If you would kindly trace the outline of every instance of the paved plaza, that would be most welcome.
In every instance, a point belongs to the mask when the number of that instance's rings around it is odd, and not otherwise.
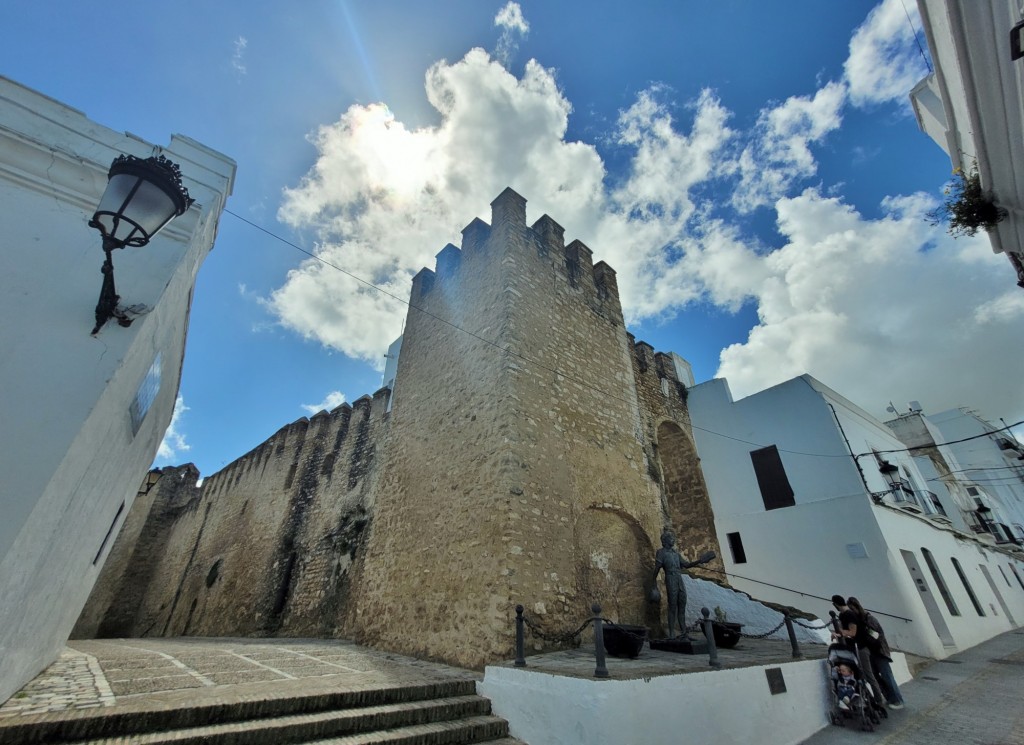
[[[111,711],[153,710],[187,706],[196,702],[254,700],[274,696],[453,680],[479,680],[479,673],[378,651],[337,640],[241,639],[174,638],[70,641],[59,660],[0,708],[0,730],[27,715],[58,715],[63,712],[104,708]],[[950,742],[959,745],[1024,745],[1024,631],[1010,632],[946,660],[923,665],[915,659],[916,679],[901,687],[908,704],[904,710],[894,712],[871,734],[855,728],[828,727],[805,741],[804,745],[933,745]],[[709,670],[707,655],[677,655],[645,649],[637,660],[607,658],[611,679],[629,679]],[[788,642],[744,639],[737,650],[721,650],[723,668],[779,664],[792,660]],[[594,667],[592,648],[584,648],[527,657],[530,670],[573,677],[593,677]],[[808,645],[802,648],[807,658],[823,656],[824,647]]]
[[[11,717],[104,707],[136,708],[186,705],[195,700],[254,698],[287,693],[314,693],[325,690],[478,678],[478,673],[374,650],[340,640],[151,638],[143,639],[71,640],[59,659],[0,708],[0,723]]]
[[[874,733],[865,733],[854,727],[828,727],[805,741],[803,745],[985,745],[1024,745],[1024,629],[1004,634],[945,660],[934,662],[920,670],[913,681],[900,687],[906,701],[905,709],[891,712]]]

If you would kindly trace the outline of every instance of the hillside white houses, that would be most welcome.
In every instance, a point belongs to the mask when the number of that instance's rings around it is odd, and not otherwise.
[[[0,494],[3,513],[0,528],[0,702],[6,699],[57,657],[80,612],[170,422],[178,390],[192,294],[197,272],[213,245],[218,221],[234,180],[235,162],[188,138],[175,135],[164,149],[106,128],[54,100],[0,76],[0,234],[7,266],[0,276],[0,437]],[[105,190],[113,160],[124,155],[145,159],[161,155],[179,166],[185,187],[195,201],[146,246],[113,251],[121,322],[135,318],[127,328],[113,318],[93,334],[104,260],[101,237],[89,224]],[[138,192],[158,203],[155,192]]]
[[[942,430],[917,412],[907,416],[929,432],[929,446],[912,450],[896,433],[917,443],[899,416],[891,428],[809,375],[804,375],[734,402],[725,379],[710,380],[688,390],[697,449],[715,514],[716,528],[730,582],[758,598],[805,608],[827,618],[831,594],[855,595],[880,618],[895,648],[939,659],[1015,627],[1024,619],[1024,554],[1012,540],[975,527],[980,519],[972,490],[982,491],[973,452],[948,444]],[[1012,526],[1013,516],[998,493],[987,487],[981,497],[992,513]],[[940,423],[952,432],[953,416]]]

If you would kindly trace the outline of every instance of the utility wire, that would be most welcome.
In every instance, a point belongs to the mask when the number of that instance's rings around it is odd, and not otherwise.
[[[375,284],[352,273],[314,253],[276,234],[262,226],[225,208],[224,212],[315,260],[340,272],[371,288],[376,290],[398,301],[412,309],[420,312],[456,330],[464,333],[504,353],[515,357],[536,367],[552,373],[602,395],[629,404],[634,403],[625,398],[598,388],[581,379],[548,366],[511,349],[500,345],[473,332],[457,325]],[[690,426],[695,429],[744,444],[762,448],[767,445],[746,440],[698,426],[691,422]],[[780,452],[813,457],[848,458],[848,454],[833,454],[811,453],[777,448]]]
[[[775,584],[742,576],[731,572],[727,572],[703,566],[700,570],[719,574],[779,589],[797,594],[803,597],[808,597],[826,601],[831,603],[831,598],[824,597]],[[876,614],[898,619],[908,623],[912,623],[913,619],[872,609],[866,609]]]
[[[1024,419],[1013,424],[997,429],[961,439],[928,445],[923,445],[891,450],[874,450],[856,455],[855,458],[870,455],[879,455],[893,453],[910,452],[966,442],[993,435],[999,432],[1006,431],[1018,426],[1024,423]]]
[[[567,374],[477,334],[453,323],[371,282],[356,275],[287,239],[274,233],[266,228],[226,208],[224,212],[276,240],[325,265],[330,267],[375,290],[453,329],[466,334],[508,355],[518,358],[524,362],[566,379],[604,396],[630,404],[634,403],[623,397],[598,388],[572,375]],[[691,421],[690,426],[694,429],[740,443],[761,448],[768,446],[750,441],[698,426]],[[833,454],[813,453],[777,448],[781,452],[802,456],[844,459],[851,456],[847,454]],[[914,448],[874,451],[853,456],[855,459],[865,455],[905,452],[927,448],[933,446],[919,446]],[[953,444],[981,437],[986,435],[980,435],[942,444]],[[995,431],[1000,431],[1024,424],[1023,420]]]
[[[904,0],[900,0],[902,5],[910,27],[921,56],[925,63],[929,73],[933,72],[932,67],[923,48]]]

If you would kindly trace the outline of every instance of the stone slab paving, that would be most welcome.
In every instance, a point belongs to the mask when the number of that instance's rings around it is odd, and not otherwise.
[[[0,707],[0,719],[17,716],[116,706],[132,708],[181,705],[193,700],[246,698],[342,688],[426,682],[456,678],[480,680],[480,673],[366,648],[344,640],[243,639],[189,638],[165,639],[74,640],[70,642],[56,662]],[[612,679],[655,677],[710,669],[707,655],[682,655],[645,649],[637,659],[606,658]],[[719,651],[723,668],[773,664],[793,661],[789,642],[744,639],[735,649]],[[574,677],[593,677],[595,661],[592,645],[577,649],[527,657],[530,669]],[[824,656],[824,647],[805,645],[802,650],[807,658]]]
[[[900,687],[907,705],[903,710],[893,711],[872,734],[853,728],[828,727],[805,741],[803,745],[970,745],[1024,745],[1024,629],[1007,633],[945,660],[932,663],[918,672],[916,679]]]
[[[167,707],[183,705],[195,700],[249,698],[384,685],[411,684],[456,679],[481,679],[479,673],[365,648],[343,640],[241,639],[176,638],[174,639],[71,640],[58,660],[0,707],[0,719],[100,707]]]

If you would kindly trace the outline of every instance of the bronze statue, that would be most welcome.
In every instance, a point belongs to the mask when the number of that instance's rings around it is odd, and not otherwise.
[[[708,562],[715,557],[715,552],[707,552],[693,562],[687,562],[675,548],[675,535],[667,529],[662,535],[662,548],[657,551],[654,573],[655,586],[651,594],[651,600],[660,600],[660,594],[657,589],[657,578],[659,571],[664,570],[668,604],[668,638],[673,638],[673,628],[678,625],[680,633],[677,638],[688,638],[685,617],[687,598],[683,576],[683,570]]]

